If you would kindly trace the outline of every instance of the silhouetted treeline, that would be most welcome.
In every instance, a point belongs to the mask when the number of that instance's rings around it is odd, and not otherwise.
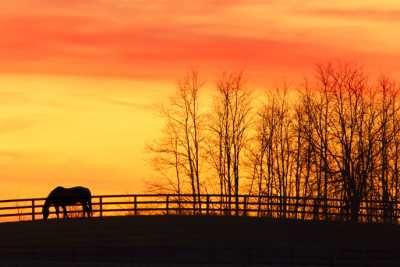
[[[212,106],[201,100],[199,94],[204,84],[196,71],[191,72],[179,84],[179,90],[163,113],[166,121],[166,127],[162,137],[149,148],[153,153],[154,165],[164,179],[155,182],[157,189],[179,194],[190,193],[199,200],[200,193],[217,193],[221,195],[220,205],[234,214],[239,210],[239,194],[254,194],[258,196],[259,212],[268,215],[270,207],[265,200],[276,195],[280,202],[280,216],[299,218],[301,209],[305,209],[301,202],[308,198],[317,198],[314,215],[329,219],[331,207],[336,199],[340,202],[340,213],[343,220],[358,221],[361,209],[368,221],[373,222],[378,215],[391,222],[398,207],[393,204],[399,200],[400,142],[399,87],[395,81],[383,76],[374,81],[359,67],[349,64],[330,64],[318,65],[315,74],[299,88],[279,88],[266,92],[264,97],[256,97],[256,92],[245,87],[243,73],[224,73],[214,87]],[[193,209],[201,210],[201,205],[194,204]]]

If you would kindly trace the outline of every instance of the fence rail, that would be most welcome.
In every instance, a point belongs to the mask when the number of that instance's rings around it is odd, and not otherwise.
[[[349,221],[355,219],[350,209],[343,200],[337,199],[303,198],[274,196],[242,195],[237,196],[229,195],[205,194],[196,196],[184,194],[180,195],[170,194],[132,194],[128,195],[97,195],[92,197],[93,217],[132,215],[212,215],[265,217],[325,221]],[[46,198],[0,200],[0,221],[11,221],[42,220],[42,207]],[[377,223],[385,222],[398,223],[400,215],[400,202],[361,201],[356,218],[358,222]],[[82,208],[77,205],[68,208],[68,217],[82,217]],[[50,218],[54,217],[55,211],[51,209]]]

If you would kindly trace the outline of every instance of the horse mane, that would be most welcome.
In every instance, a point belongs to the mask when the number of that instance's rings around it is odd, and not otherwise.
[[[65,188],[61,186],[57,186],[56,188],[51,191],[51,193],[57,191],[65,189]]]
[[[45,201],[44,206],[49,207],[47,206],[51,206],[51,201],[53,201],[54,195],[58,193],[57,192],[64,190],[65,188],[61,186],[58,186],[52,190],[47,197]]]

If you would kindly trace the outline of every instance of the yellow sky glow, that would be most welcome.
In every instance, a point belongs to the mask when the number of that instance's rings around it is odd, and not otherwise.
[[[211,90],[220,72],[245,70],[250,87],[268,89],[284,80],[293,85],[312,74],[314,64],[339,59],[355,61],[365,66],[366,70],[376,74],[384,73],[400,77],[400,3],[396,0],[337,0],[331,1],[309,0],[206,0],[197,2],[177,0],[56,0],[15,0],[0,3],[0,134],[0,199],[15,197],[44,196],[55,185],[86,185],[96,194],[113,193],[135,193],[144,191],[145,179],[154,179],[145,149],[146,144],[160,136],[162,125],[157,109],[174,91],[176,81],[192,67],[197,68]]]
[[[149,168],[144,166],[148,158],[144,153],[144,144],[150,142],[159,135],[162,125],[157,113],[160,102],[156,100],[163,95],[167,96],[170,85],[164,82],[161,87],[158,82],[138,82],[125,80],[44,76],[21,75],[2,75],[0,79],[1,110],[0,115],[0,133],[2,141],[0,145],[0,178],[14,190],[7,189],[8,195],[42,195],[57,185],[89,184],[94,191],[111,193],[123,190],[125,194],[143,190],[144,180],[151,175]]]

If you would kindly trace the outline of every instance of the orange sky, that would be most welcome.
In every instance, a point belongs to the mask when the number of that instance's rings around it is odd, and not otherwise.
[[[210,88],[220,71],[246,69],[250,83],[263,89],[274,83],[283,80],[297,81],[304,76],[312,74],[313,64],[332,59],[350,59],[365,65],[367,70],[376,73],[384,72],[398,77],[400,73],[400,3],[396,0],[321,1],[317,0],[206,0],[198,1],[166,0],[16,0],[0,2],[0,180],[0,199],[15,197],[43,196],[55,185],[87,185],[97,194],[108,193],[133,193],[143,191],[143,181],[153,176],[144,153],[144,146],[159,135],[161,125],[156,109],[173,91],[175,82],[192,66],[196,66],[205,77]]]

